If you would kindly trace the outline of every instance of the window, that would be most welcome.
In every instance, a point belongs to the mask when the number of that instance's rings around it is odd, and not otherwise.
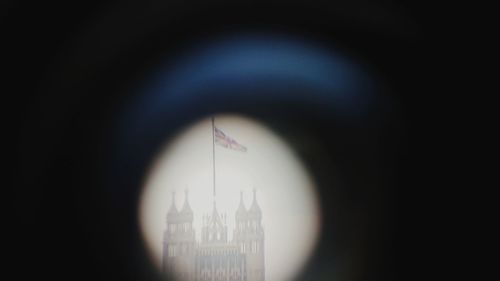
[[[168,248],[168,256],[172,257],[176,256],[176,245],[170,245]]]

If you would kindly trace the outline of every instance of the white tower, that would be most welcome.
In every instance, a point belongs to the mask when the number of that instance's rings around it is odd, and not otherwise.
[[[244,205],[242,193],[240,196],[240,203],[235,216],[236,226],[234,233],[234,242],[239,245],[240,251],[246,255],[247,281],[265,281],[264,240],[264,233],[261,222],[262,218],[262,212],[257,202],[256,191],[254,188],[253,193],[253,201],[249,210],[247,211]]]
[[[182,280],[190,281],[191,280],[195,280],[195,255],[196,248],[195,231],[193,227],[193,212],[189,204],[188,197],[188,192],[186,189],[184,204],[180,212],[178,212],[175,203],[175,194],[174,194],[171,207],[167,214],[167,228],[164,234],[163,268],[164,272],[173,272]]]

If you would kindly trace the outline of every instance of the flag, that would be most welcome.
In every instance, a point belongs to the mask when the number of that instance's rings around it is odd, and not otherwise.
[[[214,125],[215,141],[216,143],[221,146],[231,149],[243,152],[244,152],[248,151],[246,147],[240,144],[230,137],[226,135],[226,134],[216,127]]]

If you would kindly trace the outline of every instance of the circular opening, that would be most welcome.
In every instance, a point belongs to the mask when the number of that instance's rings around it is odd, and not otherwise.
[[[142,233],[152,260],[158,270],[179,280],[290,280],[298,274],[312,253],[320,231],[320,210],[315,186],[305,167],[287,143],[270,129],[252,119],[235,115],[220,115],[201,120],[180,133],[159,153],[146,178],[139,204],[139,219]]]

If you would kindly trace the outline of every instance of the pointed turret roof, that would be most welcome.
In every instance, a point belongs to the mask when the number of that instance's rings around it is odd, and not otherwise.
[[[193,214],[193,212],[190,206],[188,198],[188,191],[186,188],[185,193],[185,199],[184,204],[182,208],[181,213],[186,214]]]
[[[256,189],[253,189],[253,201],[251,206],[248,212],[252,215],[256,215],[261,216],[261,209],[257,202],[256,193]]]
[[[235,215],[236,219],[242,219],[246,218],[247,214],[247,210],[244,204],[243,197],[243,193],[241,190],[240,195],[240,202],[237,210]]]
[[[179,220],[183,222],[192,222],[193,220],[193,212],[189,204],[188,195],[188,191],[186,188],[185,193],[185,197],[183,206],[180,213],[179,214]]]
[[[175,204],[175,192],[173,192],[172,195],[172,202],[169,211],[167,213],[167,220],[175,220],[179,213]]]

